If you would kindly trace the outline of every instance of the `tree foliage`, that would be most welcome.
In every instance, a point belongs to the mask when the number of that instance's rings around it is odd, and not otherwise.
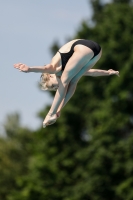
[[[0,199],[7,200],[45,200],[108,200],[133,200],[133,152],[133,109],[132,105],[133,97],[133,86],[132,82],[133,78],[132,68],[133,58],[132,56],[133,52],[133,29],[132,18],[133,8],[130,1],[119,1],[115,0],[109,4],[104,4],[100,1],[96,0],[92,0],[92,5],[94,10],[93,19],[94,26],[91,26],[89,22],[85,21],[80,25],[79,29],[73,38],[82,38],[91,39],[97,42],[102,46],[103,54],[101,59],[95,67],[102,69],[114,69],[120,71],[120,78],[111,76],[109,77],[83,77],[79,82],[76,92],[73,97],[63,110],[61,117],[55,124],[44,129],[40,128],[34,132],[19,126],[17,129],[9,128],[9,120],[6,126],[8,134],[6,138],[1,138],[0,143],[1,152],[0,159],[1,164],[0,177]],[[39,114],[40,119],[44,119],[49,107],[43,109]],[[58,44],[53,44],[53,51],[57,50]]]

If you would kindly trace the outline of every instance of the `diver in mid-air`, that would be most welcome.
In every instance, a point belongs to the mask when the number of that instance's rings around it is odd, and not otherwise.
[[[56,91],[56,93],[51,107],[48,113],[43,122],[43,127],[45,127],[52,124],[56,122],[57,118],[61,117],[60,116],[61,110],[63,108],[73,95],[76,89],[77,84],[79,80],[82,76],[104,76],[115,75],[119,76],[119,71],[116,71],[111,69],[107,70],[91,69],[98,61],[101,57],[102,53],[102,50],[98,43],[95,42],[90,40],[82,39],[76,39],[69,42],[62,46],[52,59],[50,63],[44,66],[30,67],[22,63],[14,64],[14,67],[20,71],[25,72],[38,72],[42,73],[41,78],[41,86],[43,90],[52,90]]]

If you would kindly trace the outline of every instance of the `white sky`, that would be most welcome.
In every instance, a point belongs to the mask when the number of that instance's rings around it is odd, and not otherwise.
[[[20,113],[22,126],[23,124],[33,129],[35,129],[42,124],[41,120],[37,117],[37,113],[47,105],[52,103],[52,99],[48,92],[39,91],[38,85],[40,74],[38,73],[33,73],[25,74],[20,72],[13,68],[14,63],[22,62],[30,66],[36,66],[50,63],[51,57],[49,48],[56,39],[62,45],[65,43],[67,38],[72,38],[78,29],[82,21],[91,18],[92,12],[91,5],[89,4],[90,0],[66,0],[68,1],[54,0],[0,0],[0,70],[0,128],[5,119],[7,114],[15,113],[16,112]],[[110,2],[112,0],[103,0],[104,3]]]
[[[72,38],[78,29],[81,23],[84,19],[86,20],[91,18],[92,12],[91,5],[89,4],[90,0],[66,0],[68,1],[54,0],[0,0],[0,70],[0,128],[5,119],[7,114],[15,113],[16,112],[20,113],[22,126],[23,124],[33,129],[35,129],[42,124],[41,120],[37,117],[37,113],[44,108],[47,104],[51,104],[53,99],[50,96],[48,92],[44,92],[39,89],[37,85],[38,85],[40,74],[38,73],[29,73],[27,74],[20,72],[13,68],[14,63],[22,62],[30,66],[37,66],[49,63],[52,57],[49,49],[55,40],[59,41],[61,46],[65,43],[67,38]],[[110,0],[103,0],[103,2],[110,2]]]
[[[51,58],[50,50],[49,49],[55,40],[58,40],[61,45],[65,43],[67,38],[72,38],[81,23],[85,19],[89,19],[92,13],[88,0],[66,0],[68,1],[54,0],[0,0],[0,70],[0,124],[2,124],[7,114],[18,112],[21,116],[21,123],[35,130],[42,122],[37,117],[37,112],[43,109],[46,104],[51,104],[52,100],[48,92],[43,92],[39,90],[37,85],[39,80],[40,74],[38,73],[27,73],[29,74],[22,73],[13,68],[13,64],[16,63],[21,62],[31,66],[47,64],[50,62]]]

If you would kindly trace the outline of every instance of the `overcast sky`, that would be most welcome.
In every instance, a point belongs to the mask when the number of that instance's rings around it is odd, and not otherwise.
[[[48,92],[44,92],[40,91],[37,85],[39,80],[40,74],[38,73],[29,73],[27,74],[20,72],[13,68],[14,63],[22,62],[30,66],[42,65],[50,62],[51,58],[50,50],[49,49],[55,40],[58,40],[61,45],[65,43],[67,38],[72,38],[78,28],[83,20],[89,19],[92,13],[88,0],[66,0],[68,1],[54,0],[0,0],[0,69],[1,67],[0,76],[0,125],[2,126],[7,114],[18,112],[21,116],[21,123],[35,130],[42,122],[37,117],[37,112],[44,108],[44,106],[52,102],[52,98],[50,97]]]

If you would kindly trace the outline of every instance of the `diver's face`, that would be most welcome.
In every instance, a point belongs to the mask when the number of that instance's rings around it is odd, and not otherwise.
[[[49,80],[50,78],[49,82],[53,90],[57,90],[59,86],[58,76],[57,78],[55,74],[49,74]]]

